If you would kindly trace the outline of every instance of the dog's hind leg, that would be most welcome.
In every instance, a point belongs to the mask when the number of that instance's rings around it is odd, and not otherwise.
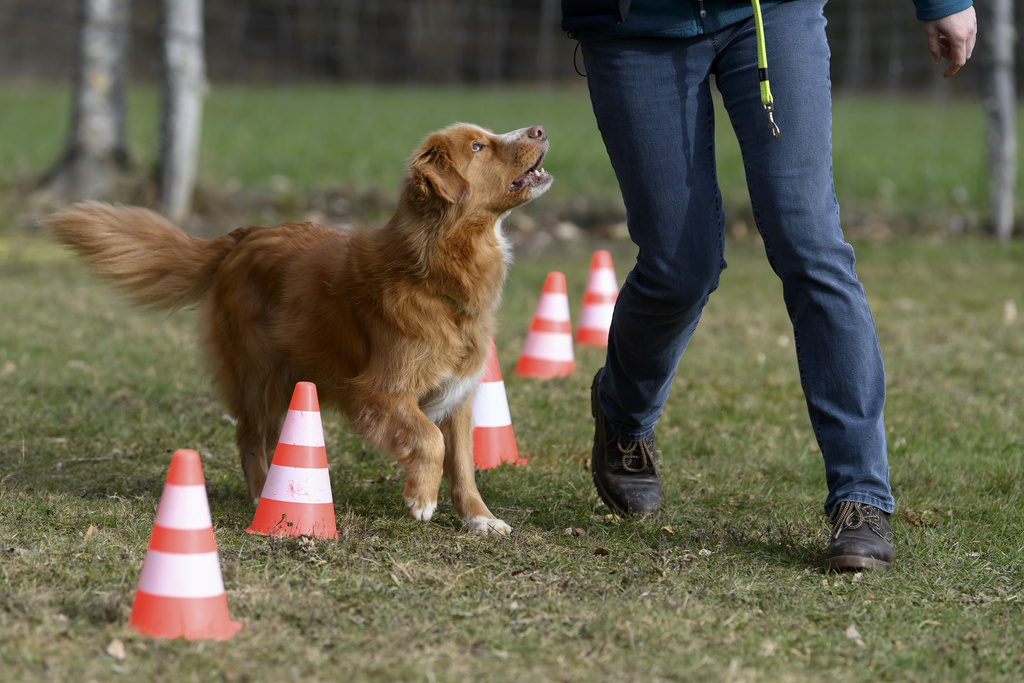
[[[268,448],[262,429],[250,423],[243,415],[239,420],[236,430],[237,441],[241,465],[247,485],[247,497],[250,502],[257,503],[261,494],[269,471],[269,463],[274,447],[270,446],[270,456],[267,452]]]
[[[238,423],[236,434],[241,466],[247,483],[247,498],[254,503],[259,501],[280,435],[281,427],[280,420],[262,426],[251,424],[243,417]]]
[[[475,481],[475,466],[473,458],[473,437],[472,398],[462,403],[440,426],[445,443],[444,472],[450,483],[453,504],[465,527],[475,534],[485,536],[490,534],[505,535],[511,533],[512,529],[507,523],[494,517],[482,499]]]
[[[235,410],[238,417],[236,433],[241,465],[247,484],[247,497],[252,502],[257,502],[262,493],[281,431],[283,421],[287,408],[288,395],[286,390],[269,384],[261,390],[251,386],[237,399],[241,402],[240,409]]]

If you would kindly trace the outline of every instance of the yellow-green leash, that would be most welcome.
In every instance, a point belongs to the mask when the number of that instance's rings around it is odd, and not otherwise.
[[[758,68],[760,86],[761,100],[767,115],[773,136],[778,139],[780,132],[773,118],[773,99],[771,94],[768,76],[767,58],[761,10],[759,0],[752,0],[756,32]]]

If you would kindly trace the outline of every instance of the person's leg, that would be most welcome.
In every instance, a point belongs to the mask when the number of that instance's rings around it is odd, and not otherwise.
[[[594,112],[623,195],[630,234],[639,250],[637,260],[619,292],[610,329],[606,365],[595,378],[590,403],[595,420],[595,442],[590,464],[598,494],[610,508],[622,514],[658,514],[661,494],[653,432],[667,398],[675,370],[724,267],[721,200],[716,179],[714,155],[714,111],[707,74],[714,54],[705,40],[674,41],[638,39],[585,44],[583,52]]]
[[[639,248],[637,261],[619,291],[611,325],[606,365],[600,383],[600,402],[617,436],[636,442],[652,435],[681,356],[724,267],[721,198],[717,184],[714,155],[714,114],[708,75],[713,53],[702,40],[686,41],[633,39],[589,43],[582,47],[594,112],[623,196],[631,238]]]
[[[824,507],[834,517],[841,501],[869,505],[886,513],[882,537],[888,533],[888,516],[895,508],[890,488],[884,422],[885,379],[879,345],[865,293],[855,273],[853,248],[843,239],[832,176],[829,53],[822,12],[824,0],[777,4],[764,12],[770,83],[774,99],[775,119],[782,132],[777,140],[771,135],[758,88],[755,33],[752,21],[736,27],[716,66],[716,79],[741,146],[754,214],[771,265],[782,281],[785,302],[793,325],[800,375],[812,424],[823,455],[828,493]]]

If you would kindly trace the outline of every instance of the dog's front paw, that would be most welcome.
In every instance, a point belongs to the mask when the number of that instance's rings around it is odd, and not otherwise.
[[[512,533],[512,528],[506,523],[500,519],[478,516],[464,520],[464,527],[474,534],[479,536],[498,535],[505,536]]]
[[[424,522],[430,521],[437,506],[436,502],[425,502],[407,498],[406,497],[405,502],[410,513],[417,521]]]

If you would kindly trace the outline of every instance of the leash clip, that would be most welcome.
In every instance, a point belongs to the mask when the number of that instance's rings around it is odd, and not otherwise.
[[[771,131],[775,139],[778,139],[780,135],[780,130],[773,118],[773,104],[771,101],[764,103],[764,108],[768,118]]]

